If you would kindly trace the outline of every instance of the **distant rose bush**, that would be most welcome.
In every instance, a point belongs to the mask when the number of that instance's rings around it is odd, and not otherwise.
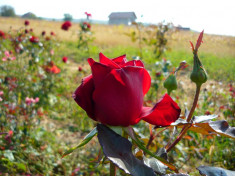
[[[44,66],[43,67],[46,72],[51,73],[57,74],[61,72],[61,70],[54,64],[55,63],[51,61],[48,65]]]
[[[87,22],[83,22],[81,25],[82,30],[85,31],[89,31],[91,29],[91,25]]]
[[[33,43],[38,43],[39,42],[39,38],[34,36],[31,36],[30,38],[30,42]]]
[[[181,110],[168,94],[165,94],[159,102],[153,107],[143,107],[144,96],[149,90],[151,83],[151,79],[149,74],[140,60],[127,61],[125,55],[113,59],[109,59],[100,52],[100,62],[95,62],[91,57],[87,60],[91,68],[92,74],[82,79],[82,83],[76,90],[73,96],[78,105],[86,111],[89,117],[106,125],[119,126],[127,126],[137,124],[141,119],[154,125],[161,126],[167,126],[178,119]]]

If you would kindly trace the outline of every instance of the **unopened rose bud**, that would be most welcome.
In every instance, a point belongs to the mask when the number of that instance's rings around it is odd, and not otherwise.
[[[174,74],[172,74],[167,77],[167,78],[164,82],[164,86],[167,90],[167,92],[169,95],[172,91],[177,89],[177,83],[176,78]]]
[[[200,86],[207,81],[207,74],[198,56],[198,50],[200,46],[203,41],[202,40],[204,31],[202,31],[199,36],[196,44],[195,49],[193,44],[194,43],[190,42],[194,56],[194,61],[193,70],[190,76],[190,79],[194,82],[195,82],[197,86]]]
[[[203,67],[203,66],[200,61],[197,55],[198,54],[194,54],[194,61],[193,70],[190,76],[190,79],[194,82],[195,82],[197,86],[200,86],[207,81],[207,74]]]

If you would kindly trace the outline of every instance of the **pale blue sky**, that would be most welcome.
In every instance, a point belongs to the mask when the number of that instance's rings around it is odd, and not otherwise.
[[[172,22],[176,25],[180,24],[181,25],[199,31],[205,30],[205,33],[228,35],[235,36],[235,0],[115,0],[117,1],[109,0],[68,0],[64,1],[58,0],[0,0],[0,5],[10,5],[14,7],[17,14],[21,15],[30,11],[41,17],[58,18],[63,18],[64,13],[70,13],[75,18],[84,18],[84,12],[86,11],[92,14],[92,18],[98,20],[108,20],[108,16],[111,12],[126,11],[134,11],[138,17],[138,21],[157,23],[164,20],[167,22]]]

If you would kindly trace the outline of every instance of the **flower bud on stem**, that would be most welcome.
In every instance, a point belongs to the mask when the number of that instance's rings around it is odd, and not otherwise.
[[[175,74],[170,74],[164,82],[164,86],[167,90],[168,95],[170,95],[170,94],[172,91],[177,89],[177,83],[176,79]]]
[[[199,36],[196,45],[194,49],[194,45],[190,42],[192,49],[194,57],[194,61],[193,70],[190,76],[190,78],[196,85],[196,92],[194,98],[193,104],[190,111],[188,116],[186,120],[187,120],[188,124],[185,125],[182,129],[179,135],[172,144],[166,147],[166,151],[168,152],[181,140],[183,136],[192,125],[191,120],[197,104],[200,92],[201,85],[207,81],[207,74],[203,67],[203,66],[199,58],[197,53],[200,46],[202,42],[203,34],[204,31],[202,31]]]
[[[197,53],[194,53],[194,61],[193,70],[190,76],[190,79],[198,86],[200,86],[207,81],[207,74],[200,61],[198,57]]]

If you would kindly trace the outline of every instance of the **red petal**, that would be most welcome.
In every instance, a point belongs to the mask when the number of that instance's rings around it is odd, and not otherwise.
[[[143,65],[142,61],[138,60],[134,60],[130,61],[124,64],[123,66],[135,66],[144,67],[144,63]]]
[[[135,119],[139,117],[141,113],[143,103],[143,99],[144,95],[142,91],[146,85],[145,86],[145,81],[150,79],[149,75],[146,70],[142,68],[132,67],[124,67],[126,68],[115,70],[117,69],[113,69],[110,73],[105,79],[102,84],[100,84],[98,88],[97,86],[93,94],[93,99],[95,103],[95,113],[97,120],[104,124],[115,126],[127,126],[135,124]]]
[[[122,65],[126,63],[127,62],[126,55],[122,55],[122,56],[117,57],[111,60],[114,62],[118,64],[118,65]]]
[[[94,116],[94,104],[92,99],[92,95],[94,90],[94,84],[92,75],[90,75],[82,79],[82,83],[81,84],[76,90],[73,95],[73,97],[77,104],[85,110],[89,117],[90,117],[94,120],[96,120],[96,118]]]
[[[195,48],[196,52],[200,46],[201,45],[204,31],[204,29],[200,34],[197,41]]]
[[[190,41],[189,40],[191,47],[193,53],[194,51],[194,46],[192,42]]]
[[[181,110],[178,106],[172,99],[168,94],[165,94],[161,100],[152,108],[148,107],[143,107],[141,116],[140,118],[151,124],[159,126],[167,126],[176,121],[179,117]],[[139,120],[141,119],[136,119]]]
[[[98,87],[100,83],[104,82],[103,81],[110,72],[111,72],[112,68],[109,67],[101,63],[95,62],[93,59],[89,58],[88,61],[91,67],[92,73],[93,78],[95,87]]]
[[[115,69],[121,68],[118,64],[113,61],[105,56],[101,53],[99,53],[100,63],[101,63],[105,65],[110,66],[112,68],[117,68]]]

